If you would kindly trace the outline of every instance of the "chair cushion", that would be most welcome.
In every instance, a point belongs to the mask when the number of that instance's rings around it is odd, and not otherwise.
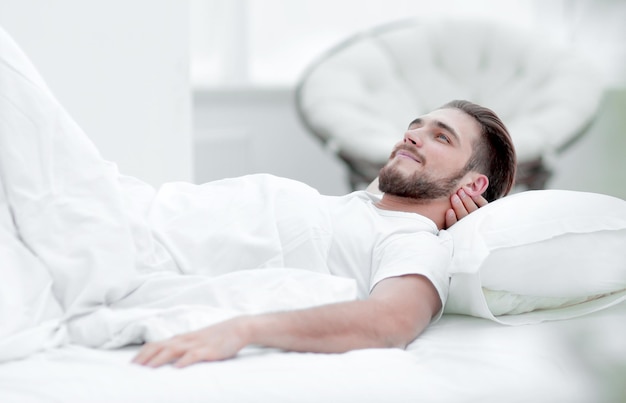
[[[575,52],[549,44],[545,38],[491,22],[476,20],[410,20],[385,25],[354,36],[327,52],[312,65],[303,77],[298,90],[298,106],[305,123],[334,149],[353,157],[383,163],[411,120],[453,99],[465,99],[493,109],[503,120],[511,132],[520,162],[543,156],[549,156],[569,142],[591,119],[599,104],[603,88],[600,77],[590,63]]]

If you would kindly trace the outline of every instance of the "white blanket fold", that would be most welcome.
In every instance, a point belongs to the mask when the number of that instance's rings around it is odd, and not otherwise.
[[[301,308],[356,298],[354,281],[294,269],[260,270],[233,273],[213,278],[181,275],[172,256],[155,238],[148,219],[156,193],[150,186],[136,179],[120,175],[115,165],[103,159],[93,144],[56,100],[28,59],[10,37],[0,29],[0,226],[0,249],[2,285],[0,297],[0,360],[19,358],[41,349],[69,342],[100,347],[114,347],[166,337],[239,314]]]
[[[53,281],[52,290],[68,316],[82,314],[104,303],[117,300],[132,290],[136,276],[135,265],[135,246],[118,181],[118,173],[115,165],[103,160],[93,144],[54,98],[26,57],[17,46],[4,32],[0,31],[0,172],[6,195],[21,241],[45,265]]]
[[[148,279],[129,296],[110,306],[71,321],[68,326],[72,342],[99,348],[114,348],[129,344],[163,339],[180,333],[194,330],[239,315],[299,309],[356,299],[356,281],[294,268],[267,269],[244,270],[213,277],[192,275],[158,274]]]

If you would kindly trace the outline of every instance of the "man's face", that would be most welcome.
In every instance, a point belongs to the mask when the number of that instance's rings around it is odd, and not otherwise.
[[[381,191],[393,195],[424,200],[447,198],[461,186],[461,182],[467,173],[464,169],[473,151],[473,143],[480,137],[480,126],[472,117],[457,109],[450,108],[436,110],[415,120],[410,124],[401,141],[394,147],[388,162],[381,170],[379,176],[379,187]]]

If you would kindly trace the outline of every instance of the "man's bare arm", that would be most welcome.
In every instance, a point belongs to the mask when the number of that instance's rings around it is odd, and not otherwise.
[[[182,367],[201,361],[212,361],[232,358],[246,345],[257,345],[293,351],[329,353],[338,353],[356,349],[386,347],[405,347],[427,327],[431,319],[441,308],[441,302],[436,290],[430,281],[418,274],[384,279],[374,289],[368,299],[327,305],[301,310],[239,317],[193,332],[174,337],[165,341],[145,344],[133,361],[139,364],[154,367],[173,362],[175,366]]]

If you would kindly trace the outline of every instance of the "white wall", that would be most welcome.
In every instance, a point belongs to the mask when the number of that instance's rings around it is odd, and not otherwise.
[[[289,89],[267,89],[215,90],[197,90],[194,97],[195,177],[198,182],[202,182],[253,173],[269,173],[302,181],[314,187],[324,194],[337,195],[345,194],[350,190],[347,180],[347,171],[340,161],[331,153],[323,148],[318,140],[308,133],[299,120],[294,105],[293,91]]]
[[[94,142],[106,159],[117,162],[122,173],[134,176],[154,185],[173,180],[192,180],[191,94],[189,89],[188,0],[118,0],[96,1],[72,0],[0,0],[0,24],[13,37],[32,60],[57,98]]]

